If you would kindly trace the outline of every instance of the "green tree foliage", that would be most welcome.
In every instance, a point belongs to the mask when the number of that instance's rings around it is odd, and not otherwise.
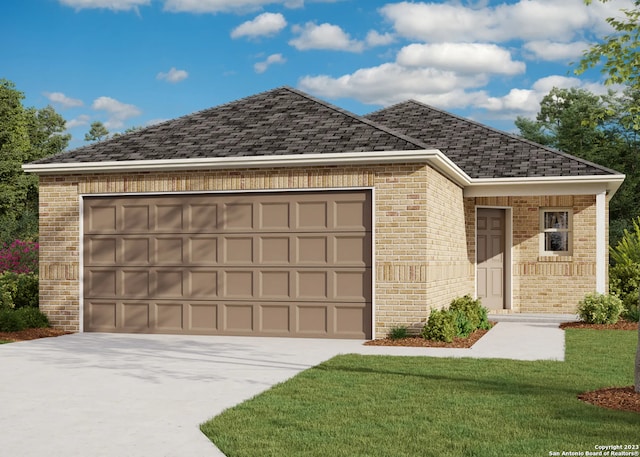
[[[628,89],[621,93],[610,92],[606,95],[599,96],[583,89],[562,89],[554,88],[541,101],[540,110],[534,120],[519,117],[515,123],[524,138],[555,148],[615,170],[626,175],[625,181],[610,204],[610,241],[613,246],[622,238],[625,229],[631,228],[631,221],[640,214],[640,139],[637,132],[629,121],[631,109],[637,104],[640,98],[640,91]]]
[[[84,141],[100,141],[107,138],[109,134],[109,132],[102,122],[96,121],[91,124],[89,132],[85,134]]]
[[[606,19],[615,32],[604,37],[602,41],[591,46],[584,54],[575,71],[579,75],[591,68],[600,67],[605,79],[605,84],[621,84],[626,85],[636,90],[640,90],[640,55],[637,51],[640,47],[640,0],[635,0],[633,8],[621,10],[623,17],[611,18]],[[635,129],[640,131],[640,106],[636,105],[631,107],[629,119]],[[592,0],[585,0],[585,4],[591,4]],[[609,0],[599,0],[604,3]]]
[[[17,238],[22,239],[37,237],[38,183],[37,176],[25,174],[22,170],[22,164],[61,152],[67,147],[70,138],[70,134],[65,134],[65,121],[51,106],[41,109],[23,107],[24,94],[16,89],[14,83],[0,78],[0,242],[10,242]]]

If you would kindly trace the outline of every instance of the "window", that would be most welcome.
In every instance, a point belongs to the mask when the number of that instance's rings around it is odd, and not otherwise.
[[[563,209],[550,209],[541,211],[542,221],[542,228],[541,251],[542,255],[570,255],[571,251],[572,225],[571,227],[571,211]]]

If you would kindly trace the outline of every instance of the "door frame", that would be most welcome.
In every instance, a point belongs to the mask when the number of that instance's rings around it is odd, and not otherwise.
[[[477,231],[478,209],[495,209],[504,210],[505,216],[504,245],[504,280],[503,287],[504,305],[503,310],[513,310],[513,283],[512,279],[513,275],[513,211],[512,207],[504,206],[476,205],[474,212],[474,248],[477,247]],[[478,265],[477,248],[475,250],[474,269],[474,296],[478,299],[477,267]]]

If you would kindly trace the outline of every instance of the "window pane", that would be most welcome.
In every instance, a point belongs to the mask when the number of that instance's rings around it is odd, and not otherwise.
[[[568,223],[569,219],[567,211],[557,211],[553,212],[548,210],[544,215],[544,228],[547,229],[555,228],[556,229],[568,229]]]
[[[554,232],[552,233],[545,233],[545,251],[556,252],[560,251],[564,252],[568,251],[568,232]]]

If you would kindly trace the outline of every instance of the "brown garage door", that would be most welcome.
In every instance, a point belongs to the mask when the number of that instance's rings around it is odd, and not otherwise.
[[[369,191],[304,192],[127,197],[84,197],[84,331],[247,335],[346,338],[371,338],[371,199]]]

